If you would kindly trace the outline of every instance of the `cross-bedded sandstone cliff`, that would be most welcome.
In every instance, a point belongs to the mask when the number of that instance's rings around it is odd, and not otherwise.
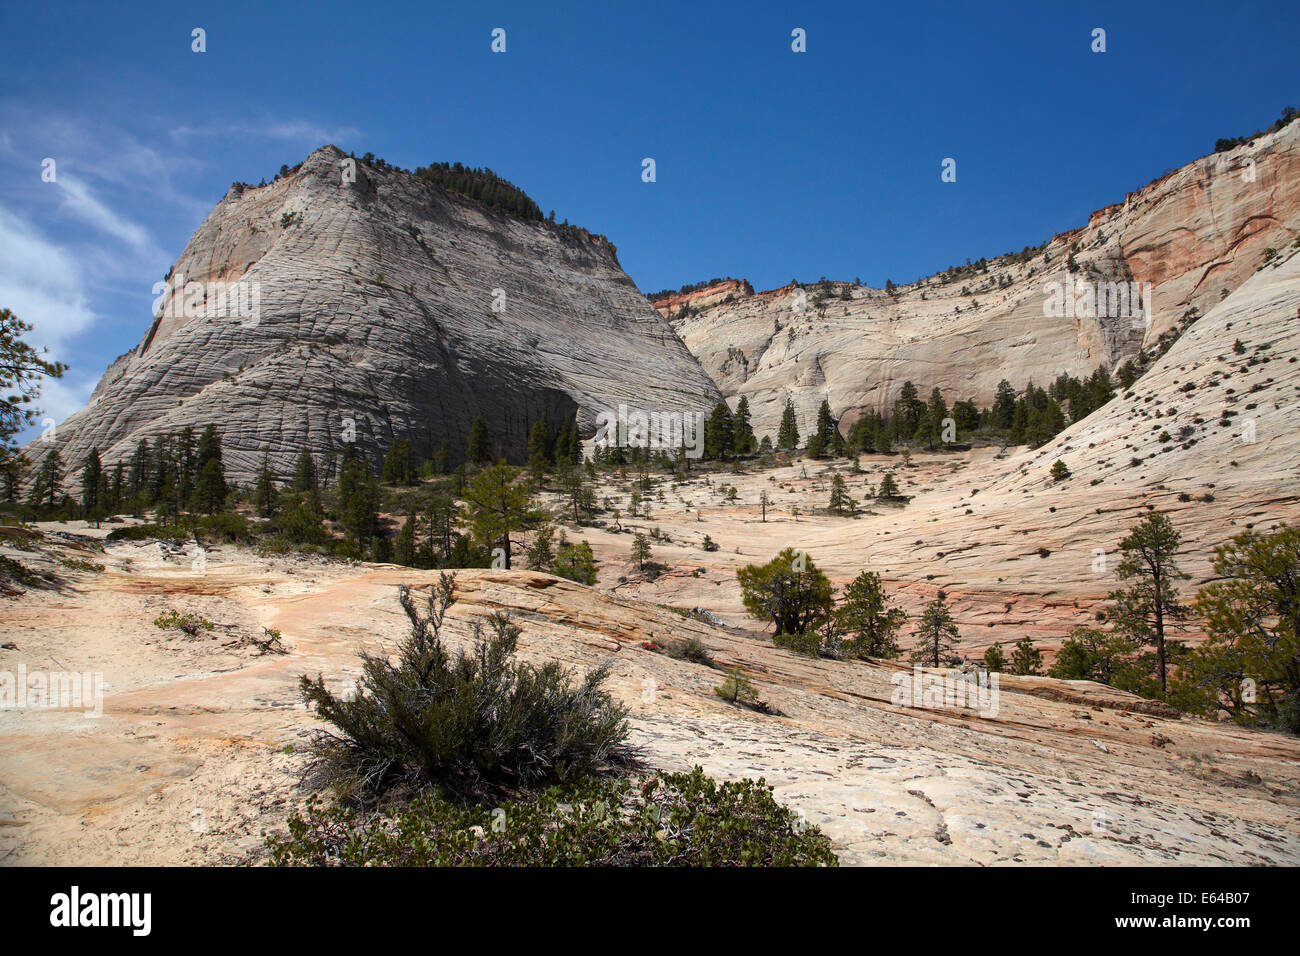
[[[746,294],[741,290],[708,288],[655,303],[733,404],[748,395],[756,433],[775,436],[786,397],[793,398],[802,434],[809,429],[824,398],[846,429],[868,409],[887,410],[909,378],[925,391],[937,384],[949,398],[991,403],[998,382],[1005,377],[1019,388],[1031,379],[1042,386],[1062,372],[1084,377],[1101,364],[1112,369],[1179,321],[1193,307],[1203,315],[1259,268],[1267,248],[1289,246],[1300,230],[1300,122],[1233,149],[1199,159],[1092,214],[1087,226],[1057,236],[1030,257],[1002,256],[975,268],[939,274],[890,292],[831,282],[820,302],[815,285]],[[1065,289],[1072,281],[1081,294],[1114,283],[1150,285],[1150,313],[1138,318],[1121,308],[1065,309],[1057,317],[1044,314],[1052,282]]]
[[[65,463],[76,468],[93,446],[109,464],[126,459],[140,438],[214,422],[223,433],[228,477],[247,482],[267,451],[276,470],[285,475],[302,448],[322,456],[339,450],[353,431],[360,449],[375,458],[397,437],[412,437],[417,455],[428,455],[445,439],[453,463],[465,447],[469,424],[482,414],[507,452],[520,457],[530,426],[544,412],[554,421],[576,413],[584,429],[593,429],[597,413],[624,403],[649,410],[705,411],[721,397],[712,382],[619,266],[614,247],[601,237],[508,216],[400,170],[356,163],[356,182],[344,182],[341,151],[325,146],[285,178],[263,187],[234,186],[196,232],[174,266],[154,319],[140,345],[110,366],[87,407],[59,426],[56,439]],[[38,463],[49,449],[38,441],[28,453]],[[203,286],[187,293],[182,281]]]

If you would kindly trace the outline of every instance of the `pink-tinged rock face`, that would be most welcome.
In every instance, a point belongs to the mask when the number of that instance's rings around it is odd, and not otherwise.
[[[1300,231],[1300,126],[1299,122],[1228,152],[1202,158],[1091,214],[1087,226],[1059,235],[1027,262],[1007,257],[989,260],[987,270],[959,276],[941,274],[897,289],[896,294],[838,283],[792,287],[725,300],[731,292],[714,287],[656,304],[733,404],[740,394],[748,396],[756,434],[775,434],[787,395],[794,401],[801,431],[809,429],[824,398],[846,426],[869,409],[888,411],[906,379],[924,391],[938,385],[948,400],[967,399],[989,405],[1002,378],[1021,388],[1030,380],[1042,385],[1065,372],[1082,378],[1103,364],[1112,370],[1175,325],[1194,307],[1202,316],[1259,269],[1268,248],[1284,248]],[[1151,290],[1151,314],[1146,321],[1118,314],[1048,316],[1043,309],[1050,283],[1137,283]]]

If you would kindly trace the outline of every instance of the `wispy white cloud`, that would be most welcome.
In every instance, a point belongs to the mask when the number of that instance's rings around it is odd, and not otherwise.
[[[63,208],[72,215],[94,228],[123,242],[137,252],[152,256],[162,254],[147,230],[124,215],[110,208],[96,196],[86,184],[65,174],[57,178],[56,183],[64,195]]]
[[[35,326],[31,340],[57,354],[73,338],[88,329],[96,319],[85,286],[82,265],[70,250],[46,238],[33,224],[0,205],[0,301],[21,319]]]
[[[188,124],[173,128],[168,134],[179,144],[203,137],[246,137],[262,139],[279,139],[305,143],[314,147],[332,143],[354,142],[360,135],[359,130],[350,126],[326,126],[303,120],[287,120],[266,119],[258,121],[219,122],[201,125]]]

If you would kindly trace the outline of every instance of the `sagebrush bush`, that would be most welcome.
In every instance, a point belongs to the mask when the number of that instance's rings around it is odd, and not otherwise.
[[[692,635],[681,640],[668,643],[665,647],[666,653],[673,658],[706,665],[710,665],[712,661],[711,655],[706,645],[700,640]]]
[[[425,615],[420,615],[407,588],[399,588],[399,599],[412,628],[398,650],[397,663],[365,653],[356,694],[348,699],[331,694],[321,678],[300,678],[303,697],[336,732],[321,730],[312,738],[310,776],[335,786],[343,797],[362,804],[389,795],[414,792],[432,786],[459,797],[479,799],[574,779],[633,761],[634,752],[627,744],[627,710],[600,688],[608,673],[604,664],[575,684],[569,671],[553,660],[538,667],[514,660],[519,629],[500,611],[474,622],[475,648],[452,657],[439,636],[448,610],[455,601],[455,577],[444,573],[428,597]]]
[[[304,815],[290,817],[288,839],[268,838],[272,865],[289,866],[530,866],[837,866],[829,839],[775,800],[764,780],[716,783],[697,766],[690,774],[658,773],[641,780],[586,777],[574,786],[549,788],[535,799],[492,807],[448,801],[429,793],[385,813],[360,813],[346,806],[323,807],[311,800]]]

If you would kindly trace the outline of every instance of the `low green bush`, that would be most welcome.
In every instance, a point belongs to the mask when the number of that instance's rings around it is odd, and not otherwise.
[[[288,837],[267,839],[273,866],[837,866],[829,839],[775,800],[763,779],[716,783],[697,766],[688,774],[657,773],[642,779],[586,777],[572,786],[550,788],[533,800],[507,802],[493,808],[445,800],[428,791],[408,804],[380,813],[366,813],[341,805],[324,806],[310,800],[305,814],[290,817]]]

